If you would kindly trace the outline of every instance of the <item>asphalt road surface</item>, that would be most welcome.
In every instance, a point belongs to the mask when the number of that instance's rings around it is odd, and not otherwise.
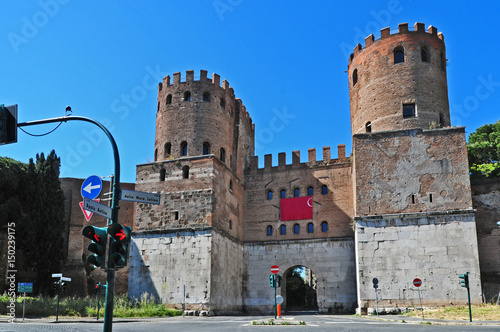
[[[385,331],[389,332],[414,331],[500,331],[500,324],[495,325],[491,324],[484,325],[478,324],[470,325],[463,321],[461,326],[458,322],[433,322],[429,325],[417,320],[409,321],[407,317],[396,316],[391,320],[381,320],[351,316],[327,315],[300,315],[285,317],[278,321],[295,322],[302,320],[307,324],[295,326],[287,325],[261,326],[252,325],[253,321],[267,321],[273,317],[241,316],[195,317],[184,317],[149,319],[115,319],[113,323],[113,331],[125,331],[136,332],[140,331],[153,332],[175,331],[200,332],[222,332],[229,331],[233,332],[256,331],[298,331],[302,332],[311,331]],[[27,319],[23,322],[12,323],[0,322],[0,331],[103,331],[103,322],[90,319],[75,320],[63,319],[56,323],[51,319]],[[392,319],[388,317],[384,319]]]

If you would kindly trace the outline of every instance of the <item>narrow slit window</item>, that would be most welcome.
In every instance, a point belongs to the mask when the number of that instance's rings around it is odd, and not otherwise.
[[[171,154],[171,143],[167,142],[166,144],[165,142],[164,151],[164,158],[168,158]]]
[[[404,50],[402,47],[398,47],[394,49],[394,64],[401,63],[403,63],[405,59],[404,58]]]
[[[166,171],[163,167],[160,171],[159,175],[160,177],[160,181],[165,181],[166,173]]]
[[[203,155],[207,155],[210,154],[210,144],[208,142],[204,142],[206,143],[203,143],[203,152],[202,150]]]
[[[273,196],[273,192],[270,190],[268,190],[266,196],[267,196],[267,200],[271,200]]]
[[[429,62],[429,58],[427,49],[426,48],[422,48],[421,51],[421,61],[424,62]]]
[[[282,235],[286,235],[286,225],[281,225],[280,228],[280,234]]]
[[[186,91],[184,94],[184,101],[190,101],[191,99],[191,95],[190,91]]]
[[[353,72],[352,77],[353,86],[354,84],[355,86],[358,81],[358,73],[356,68]]]
[[[300,192],[299,188],[295,188],[294,191],[294,197],[299,197]]]
[[[372,131],[371,122],[367,122],[365,126],[366,132],[367,133],[373,132]]]
[[[323,232],[328,232],[328,223],[325,221],[324,220],[321,224],[322,233]]]
[[[429,195],[429,202],[432,203],[433,203],[433,195],[431,192]]]
[[[327,191],[327,187],[328,186],[324,185],[322,187],[322,195],[326,195],[328,190]]]
[[[183,179],[188,179],[189,177],[189,166],[185,165],[187,166],[185,166],[182,168],[183,174]]]
[[[411,196],[411,204],[416,204],[416,198],[414,194],[412,195]]]
[[[282,199],[286,198],[286,190],[281,190],[280,194],[280,198]]]
[[[180,146],[181,157],[182,156],[187,156],[188,151],[187,148],[187,142],[183,141]]]
[[[170,93],[168,96],[167,94],[166,103],[168,105],[172,103],[172,96]]]
[[[179,220],[179,213],[180,212],[176,211],[174,213],[174,220]]]
[[[203,95],[203,101],[205,101],[209,102],[210,100],[210,96],[209,92],[204,92]]]
[[[307,228],[307,232],[309,233],[313,233],[314,229],[313,223],[308,223]]]
[[[267,225],[266,231],[266,235],[268,236],[272,236],[273,232],[273,227],[269,225],[268,227]]]
[[[313,196],[313,187],[308,187],[308,196]]]
[[[229,229],[232,230],[232,220],[229,220]]]
[[[403,119],[412,118],[416,116],[415,105],[414,103],[410,103],[408,104],[403,104]]]
[[[225,163],[226,159],[226,153],[224,148],[220,148],[220,160]]]
[[[299,234],[300,232],[300,226],[299,224],[295,224],[294,227],[294,234]]]

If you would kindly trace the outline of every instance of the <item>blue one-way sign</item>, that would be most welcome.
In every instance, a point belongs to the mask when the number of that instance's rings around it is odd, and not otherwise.
[[[96,198],[100,193],[102,188],[102,181],[99,176],[93,175],[87,178],[83,183],[81,189],[81,194],[84,199],[86,197],[92,200]]]

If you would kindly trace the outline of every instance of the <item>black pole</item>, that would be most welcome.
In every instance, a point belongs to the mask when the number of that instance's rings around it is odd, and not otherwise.
[[[61,285],[61,281],[62,280],[58,281],[57,288],[57,298],[56,315],[56,322],[58,321],[58,317],[59,303],[60,293]]]
[[[67,116],[20,123],[16,126],[20,127],[59,122],[65,122],[75,120],[89,122],[94,124],[101,128],[109,139],[112,146],[114,158],[114,172],[112,196],[112,216],[109,224],[111,225],[118,222],[118,216],[120,193],[120,164],[118,148],[113,137],[107,128],[97,121],[87,117],[67,115]],[[114,264],[108,259],[106,299],[103,332],[112,332],[112,323],[114,292],[115,270]],[[72,110],[69,106],[65,110]]]

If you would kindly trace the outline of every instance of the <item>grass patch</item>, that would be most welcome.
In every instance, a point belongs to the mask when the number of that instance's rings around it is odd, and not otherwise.
[[[424,308],[424,314],[425,318],[433,319],[460,320],[469,321],[469,310],[468,305],[459,305],[461,306],[456,306],[432,308]],[[491,320],[500,320],[500,307],[492,304],[484,304],[480,305],[472,305],[471,308],[473,321],[476,320],[486,321]],[[419,309],[403,314],[409,316],[421,315],[421,311]]]
[[[139,300],[129,299],[125,296],[114,296],[113,317],[119,318],[142,317],[160,317],[181,315],[183,311],[168,308],[164,305],[155,301],[154,297],[144,294]],[[95,317],[97,313],[97,300],[95,296],[82,298],[76,297],[64,297],[60,298],[59,307],[59,316],[78,317]],[[50,317],[56,315],[57,301],[57,297],[26,297],[26,304],[25,317]],[[7,306],[10,302],[10,298],[5,294],[0,297],[0,312],[7,312]],[[23,308],[23,296],[16,298],[16,312],[18,317],[22,316]],[[102,296],[100,302],[99,316],[104,317],[104,296]]]
[[[252,325],[306,325],[305,321],[282,321],[278,323],[274,319],[270,319],[267,321],[252,321]]]

